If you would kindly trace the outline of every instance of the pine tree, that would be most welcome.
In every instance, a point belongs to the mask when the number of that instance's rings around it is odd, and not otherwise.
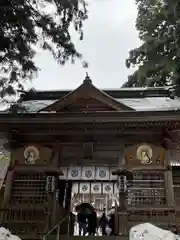
[[[3,97],[7,94],[14,94],[19,90],[23,90],[25,83],[33,78],[37,74],[38,69],[34,61],[34,57],[36,53],[34,46],[50,51],[53,55],[55,59],[59,64],[63,65],[70,59],[73,63],[76,58],[82,58],[81,54],[76,49],[71,37],[69,30],[70,25],[73,24],[75,29],[80,35],[80,39],[84,38],[82,33],[83,22],[87,17],[87,7],[84,0],[1,0],[0,5],[0,75],[0,96]],[[48,7],[54,10],[47,12]]]
[[[128,81],[122,87],[130,87],[135,86],[139,87],[150,86],[159,86],[180,85],[180,78],[179,80],[180,73],[180,27],[180,0],[136,0],[137,7],[138,11],[136,22],[136,27],[139,33],[140,40],[142,41],[142,45],[139,47],[130,51],[129,57],[126,61],[126,65],[129,69],[129,67],[134,66],[138,68],[132,75],[128,77]]]

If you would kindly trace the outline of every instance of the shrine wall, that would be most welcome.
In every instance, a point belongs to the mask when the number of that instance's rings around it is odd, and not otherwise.
[[[47,184],[46,175],[45,171],[52,169],[57,166],[58,158],[58,151],[45,146],[29,144],[29,145],[12,150],[11,155],[11,167],[7,173],[5,190],[4,199],[4,204],[19,204],[24,203],[28,204],[43,203],[47,201],[47,194],[45,190],[45,185]],[[33,199],[31,195],[34,195]]]

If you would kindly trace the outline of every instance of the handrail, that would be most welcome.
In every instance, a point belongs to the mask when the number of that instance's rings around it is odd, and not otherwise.
[[[66,220],[69,218],[69,215],[66,216],[57,223],[53,228],[49,230],[47,234],[43,236],[43,240],[46,240],[46,237],[51,234],[54,230]]]

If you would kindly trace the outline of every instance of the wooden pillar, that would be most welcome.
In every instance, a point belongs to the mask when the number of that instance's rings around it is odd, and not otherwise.
[[[7,203],[8,203],[11,196],[11,191],[12,187],[13,177],[14,171],[12,170],[10,171],[8,171],[7,176],[5,183],[4,198],[2,202],[2,209],[5,208]],[[2,210],[0,214],[0,221],[2,225],[4,223],[3,220],[7,213],[5,209],[4,209],[5,211]]]
[[[165,178],[165,183],[166,199],[167,204],[169,207],[173,207],[174,205],[174,192],[173,185],[172,172],[171,170],[167,170],[164,175],[166,176],[164,176]]]
[[[124,153],[125,147],[123,142],[121,142],[120,147],[119,153],[118,156],[118,167],[122,167],[120,166],[125,165],[125,158]]]
[[[6,204],[9,200],[10,199],[12,186],[13,180],[14,170],[9,170],[11,171],[8,171],[6,180],[5,185],[4,198],[3,202],[3,206],[6,205]]]
[[[115,231],[117,235],[124,235],[127,233],[128,229],[128,222],[127,203],[127,190],[125,185],[125,189],[119,192],[119,206],[116,211],[115,219],[116,219],[115,227]],[[125,148],[123,143],[121,146],[121,153],[119,157],[119,162],[117,170],[115,174],[118,176],[126,177],[126,179],[132,178],[132,172],[129,171],[126,167],[125,157],[124,152]]]
[[[167,171],[165,171],[164,176],[165,184],[166,198],[166,202],[169,207],[173,207],[174,205],[174,193],[173,184],[172,171],[170,167],[171,161],[169,151],[166,151],[165,157],[165,161],[164,161],[166,168],[167,166]]]

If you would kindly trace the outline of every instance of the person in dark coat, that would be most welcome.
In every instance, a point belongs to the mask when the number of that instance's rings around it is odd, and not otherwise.
[[[99,225],[102,231],[102,235],[107,235],[106,230],[106,228],[108,224],[108,220],[104,211],[100,219],[99,220]]]
[[[90,215],[89,213],[88,219],[88,223],[89,235],[95,235],[97,226],[97,215],[95,210],[94,209]]]
[[[85,236],[87,232],[87,216],[85,214],[79,213],[78,212],[77,219],[79,226],[79,236],[81,236],[81,232],[83,232],[83,236]]]

